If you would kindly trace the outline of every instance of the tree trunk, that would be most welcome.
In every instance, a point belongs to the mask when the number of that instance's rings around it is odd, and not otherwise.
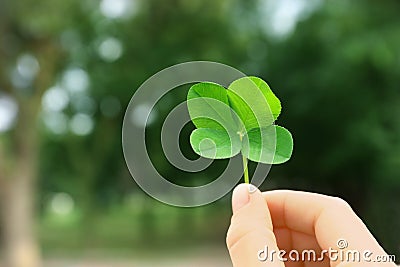
[[[37,165],[37,157],[38,153],[36,125],[36,114],[29,103],[25,103],[20,106],[18,123],[13,136],[12,153],[6,153],[7,149],[4,146],[0,147],[3,165],[1,164],[0,176],[2,190],[1,195],[2,225],[4,244],[4,258],[6,267],[41,267],[39,247],[36,237],[35,230],[36,226],[35,221],[35,205]]]
[[[57,43],[50,39],[39,39],[25,40],[23,45],[28,44],[28,48],[23,46],[26,51],[32,51],[40,63],[40,72],[32,86],[32,95],[14,90],[7,77],[0,76],[0,86],[15,97],[18,101],[19,106],[17,123],[15,129],[10,132],[0,136],[0,215],[3,246],[4,252],[4,267],[41,267],[40,247],[36,234],[36,211],[37,169],[39,153],[37,121],[43,93],[53,82],[54,76],[61,54]],[[1,54],[0,58],[11,62],[9,58]],[[0,33],[6,31],[2,29]]]
[[[10,267],[40,267],[39,249],[35,238],[34,209],[34,204],[31,199],[34,199],[34,188],[30,163],[27,159],[20,159],[18,168],[15,172],[15,175],[6,181],[6,192],[4,192],[2,202],[3,231],[5,260],[5,266]]]

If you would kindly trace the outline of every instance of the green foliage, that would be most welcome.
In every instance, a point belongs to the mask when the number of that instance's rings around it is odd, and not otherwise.
[[[196,84],[190,88],[187,98],[187,102],[189,113],[193,122],[198,129],[194,130],[190,138],[190,142],[193,149],[198,155],[208,158],[215,159],[229,158],[236,155],[241,151],[244,158],[254,161],[269,164],[278,164],[283,163],[290,159],[293,148],[293,140],[291,134],[283,127],[272,125],[281,112],[281,104],[266,82],[256,77],[244,77],[233,82],[227,89],[217,84],[205,82]],[[245,176],[247,164],[244,160]]]

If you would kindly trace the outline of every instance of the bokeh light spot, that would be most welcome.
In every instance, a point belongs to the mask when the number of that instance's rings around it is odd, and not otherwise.
[[[0,133],[5,132],[11,129],[15,122],[18,112],[18,106],[15,100],[9,96],[4,94],[0,94]]]
[[[63,88],[55,86],[47,90],[44,94],[42,98],[42,106],[45,111],[50,112],[54,111],[58,112],[64,110],[68,105],[70,100],[69,97],[68,93]]]
[[[104,60],[108,62],[112,62],[120,58],[123,52],[123,50],[121,42],[117,39],[113,37],[110,37],[101,42],[98,48],[98,53],[100,57]]]
[[[76,135],[81,136],[85,136],[90,134],[93,130],[94,126],[94,122],[93,120],[90,116],[86,114],[79,113],[75,115],[71,118],[70,125],[70,130]]]
[[[63,76],[62,79],[62,83],[68,91],[73,92],[71,93],[83,92],[87,90],[89,86],[90,82],[87,72],[82,69],[78,68],[73,68],[66,71],[65,71]]]
[[[65,215],[63,216],[70,214],[73,210],[75,205],[73,199],[69,194],[65,193],[56,193],[52,198],[50,203],[51,209],[53,212],[59,215]]]

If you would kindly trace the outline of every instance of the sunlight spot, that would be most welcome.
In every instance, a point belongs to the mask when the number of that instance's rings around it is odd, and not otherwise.
[[[20,75],[24,78],[28,80],[30,80],[34,79],[37,75],[40,69],[40,68],[39,64],[37,60],[33,55],[29,54],[23,54],[17,58],[17,70]]]
[[[49,111],[51,112],[46,112],[42,114],[42,119],[44,123],[44,124],[49,131],[54,134],[59,135],[65,134],[67,131],[68,119],[66,115],[60,112]]]
[[[131,15],[136,9],[136,1],[130,0],[102,0],[100,4],[100,10],[103,15],[111,19],[114,19]]]
[[[13,86],[17,89],[27,89],[32,84],[32,80],[24,77],[19,73],[17,69],[13,69],[10,75],[10,79]]]
[[[92,118],[89,115],[85,114],[77,113],[79,114],[74,115],[70,122],[70,130],[76,135],[81,136],[85,136],[90,134],[93,130],[94,126],[94,122]]]
[[[75,205],[73,199],[69,194],[65,193],[55,193],[51,200],[51,210],[55,213],[59,215],[63,215],[64,216],[70,214],[73,210]]]
[[[156,119],[158,115],[156,110],[155,109],[151,109],[152,107],[148,104],[140,104],[134,108],[131,115],[131,119],[132,123],[139,127],[146,127],[152,124]]]
[[[42,98],[42,106],[44,110],[44,111],[51,112],[53,111],[58,112],[63,110],[67,107],[69,102],[69,98],[68,94],[63,88],[56,86],[47,90],[44,94]]]
[[[62,78],[62,82],[66,89],[71,92],[74,93],[86,91],[88,89],[90,82],[87,72],[82,69],[78,68],[73,68],[64,72],[64,74]]]
[[[18,110],[18,106],[15,100],[9,96],[0,93],[0,133],[5,132],[9,130],[14,126],[16,118],[17,118]]]
[[[315,10],[319,7],[321,0],[283,0],[279,1],[266,1],[263,6],[266,14],[266,18],[265,24],[268,32],[276,37],[284,37],[292,33],[297,25],[299,21],[307,17]]]
[[[121,57],[123,50],[121,42],[117,39],[112,37],[110,37],[101,42],[101,43],[98,48],[98,52],[101,58],[106,61],[108,62],[112,62],[116,60]]]

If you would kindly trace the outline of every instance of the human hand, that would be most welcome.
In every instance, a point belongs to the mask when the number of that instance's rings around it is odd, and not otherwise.
[[[335,267],[372,266],[393,267],[397,266],[392,262],[376,262],[388,256],[361,220],[346,202],[338,198],[312,193],[284,190],[271,191],[262,193],[252,185],[241,184],[233,191],[232,204],[233,214],[227,236],[227,244],[231,258],[234,267],[250,267],[263,266],[280,267],[284,266],[297,267],[323,267],[330,266]],[[315,251],[316,260],[312,257],[302,256],[303,251]],[[332,255],[327,253],[335,249],[339,253]],[[297,251],[292,259],[290,255],[291,251]],[[286,254],[280,256],[280,250],[284,250]],[[360,260],[357,260],[356,256],[360,254]],[[285,257],[288,261],[281,261]],[[271,255],[272,251],[277,252]],[[356,258],[351,258],[354,254]]]

